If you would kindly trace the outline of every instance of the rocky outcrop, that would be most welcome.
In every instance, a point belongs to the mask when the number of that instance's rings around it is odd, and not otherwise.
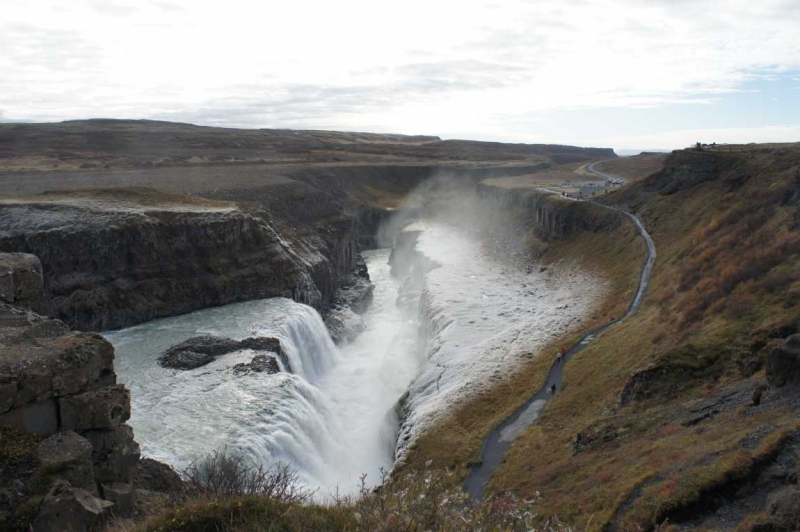
[[[167,349],[159,358],[159,363],[162,367],[185,370],[200,367],[211,362],[217,357],[231,352],[249,349],[260,351],[268,351],[280,357],[282,353],[280,342],[278,339],[270,337],[253,337],[238,341],[227,338],[206,335],[190,338]]]
[[[0,303],[0,446],[11,445],[26,433],[42,441],[25,452],[15,448],[15,463],[5,464],[0,480],[0,491],[12,486],[17,496],[10,504],[12,514],[25,529],[32,521],[33,531],[64,530],[88,530],[101,525],[107,515],[123,515],[131,510],[134,498],[133,475],[140,456],[140,450],[130,427],[124,424],[130,416],[130,395],[125,387],[116,383],[113,346],[98,334],[70,331],[61,321],[48,319],[31,311]],[[28,514],[42,498],[41,507],[33,514]]]
[[[255,373],[259,373],[274,374],[280,372],[280,369],[276,358],[261,354],[254,356],[251,362],[246,364],[242,363],[234,365],[233,372],[238,375],[245,375]]]
[[[736,155],[695,150],[675,150],[666,159],[663,168],[645,179],[643,188],[651,192],[657,192],[662,195],[669,195],[718,178],[725,172],[732,169],[736,164]],[[727,192],[741,187],[748,180],[748,174],[741,172],[735,172],[726,176],[723,186]]]
[[[784,345],[771,350],[767,358],[766,369],[766,375],[769,385],[774,388],[778,388],[789,385],[796,385],[800,384],[800,334],[795,334],[788,337]]]
[[[101,330],[121,327],[165,316],[183,313],[200,308],[249,299],[284,296],[318,305],[320,297],[304,278],[302,261],[287,248],[273,229],[261,220],[230,207],[173,203],[149,208],[138,203],[128,204],[117,200],[92,203],[75,201],[0,205],[0,250],[19,251],[36,255],[44,267],[45,302],[41,311],[82,330]]]

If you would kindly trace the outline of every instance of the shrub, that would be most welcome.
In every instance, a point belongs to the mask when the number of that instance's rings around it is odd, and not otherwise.
[[[184,473],[190,494],[197,497],[218,499],[239,496],[256,496],[289,504],[304,503],[314,494],[301,486],[297,474],[286,465],[280,465],[267,469],[262,466],[250,466],[243,457],[230,454],[225,449],[215,451],[201,460],[193,462]]]

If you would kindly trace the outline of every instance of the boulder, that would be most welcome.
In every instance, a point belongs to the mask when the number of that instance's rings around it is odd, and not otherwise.
[[[99,498],[85,490],[71,486],[69,482],[58,480],[52,487],[40,506],[38,513],[31,527],[33,532],[81,532],[99,529],[110,514],[113,503]]]
[[[784,345],[771,350],[767,358],[766,371],[767,380],[770,386],[776,388],[794,384],[800,384],[800,334],[795,334],[788,337]]]
[[[132,483],[105,483],[101,484],[101,489],[104,500],[114,503],[113,511],[115,516],[126,516],[131,514],[133,510],[135,501],[135,489]]]
[[[274,374],[280,372],[280,369],[276,358],[271,356],[261,354],[254,357],[249,364],[240,363],[235,365],[233,368],[234,373],[238,374],[261,373]]]
[[[247,349],[275,352],[279,357],[282,353],[279,339],[268,337],[252,337],[237,341],[227,338],[206,335],[191,338],[167,349],[159,358],[159,364],[163,367],[175,369],[193,369],[210,363],[218,356],[232,352]]]
[[[71,431],[54,434],[41,442],[37,448],[36,453],[38,459],[46,474],[65,480],[75,487],[94,492],[96,488],[92,460],[92,445],[88,440]]]
[[[159,364],[165,367],[179,369],[192,369],[209,363],[219,356],[239,349],[239,343],[233,340],[209,335],[205,335],[188,339],[167,349],[159,358]]]
[[[122,385],[115,385],[72,396],[59,399],[62,430],[75,430],[82,431],[96,429],[111,429],[127,421],[130,417],[130,392]]]
[[[250,349],[258,351],[268,351],[280,355],[282,352],[280,341],[276,338],[270,337],[249,337],[239,342],[239,349]]]
[[[144,458],[139,461],[136,469],[134,478],[136,488],[139,489],[163,493],[178,494],[182,494],[185,488],[184,483],[180,476],[173,468],[168,465],[150,458]]]
[[[39,258],[34,255],[19,253],[0,253],[0,300],[19,306],[30,307],[39,303],[43,299],[44,286],[42,268]]]
[[[134,437],[132,428],[127,425],[121,425],[110,430],[94,430],[85,432],[85,436],[91,443],[95,477],[98,482],[105,483],[113,483],[118,482],[131,483],[140,459],[140,448]]]

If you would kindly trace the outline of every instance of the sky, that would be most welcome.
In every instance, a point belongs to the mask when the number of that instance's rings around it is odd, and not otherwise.
[[[569,1],[371,0],[3,0],[0,15],[0,121],[54,121],[96,117],[160,119],[230,127],[326,129],[437,135],[442,137],[536,143],[543,142],[632,149],[674,149],[701,142],[800,142],[800,0],[573,0]]]

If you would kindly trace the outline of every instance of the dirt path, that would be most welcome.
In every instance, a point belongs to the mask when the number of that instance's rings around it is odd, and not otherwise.
[[[562,381],[563,368],[573,356],[583,350],[597,335],[621,322],[640,308],[645,293],[649,285],[652,269],[656,256],[655,245],[639,219],[633,214],[598,203],[592,202],[599,206],[618,211],[630,219],[645,242],[648,250],[648,256],[642,268],[636,292],[625,314],[618,319],[589,331],[574,345],[569,348],[565,357],[560,363],[554,362],[541,389],[491,432],[484,441],[478,465],[472,468],[464,484],[464,491],[475,500],[482,499],[486,485],[497,468],[502,462],[506,453],[516,438],[537,421],[549,400],[554,396],[550,391],[553,384],[560,390]],[[586,169],[601,177],[608,176],[597,171],[591,165]]]

